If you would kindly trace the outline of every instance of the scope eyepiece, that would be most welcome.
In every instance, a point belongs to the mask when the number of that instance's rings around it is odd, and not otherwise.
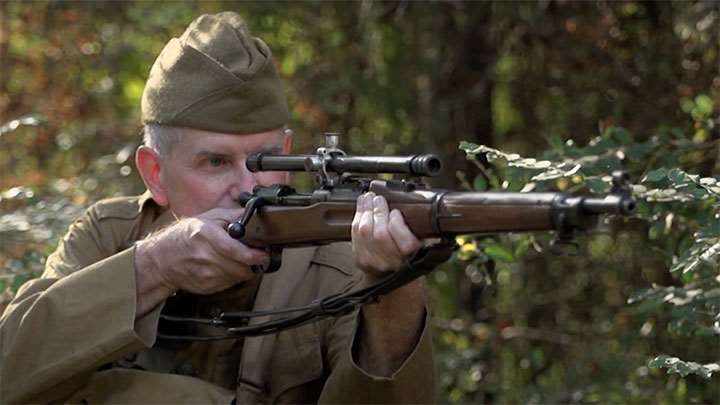
[[[249,171],[254,172],[260,171],[262,157],[263,153],[253,153],[248,156],[246,160],[246,166]]]

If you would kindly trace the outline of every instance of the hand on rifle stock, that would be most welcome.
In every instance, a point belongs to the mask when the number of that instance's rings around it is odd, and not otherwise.
[[[194,217],[184,218],[173,225],[137,243],[135,255],[136,281],[138,292],[138,316],[157,305],[161,301],[177,290],[181,290],[197,294],[209,294],[226,289],[255,276],[249,266],[256,264],[265,264],[268,260],[267,252],[250,248],[229,236],[225,230],[227,224],[241,216],[244,209],[229,209],[217,208]]]

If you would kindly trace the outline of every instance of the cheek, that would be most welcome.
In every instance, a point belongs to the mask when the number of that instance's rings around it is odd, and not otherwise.
[[[171,187],[168,191],[170,201],[170,205],[176,213],[185,216],[192,216],[209,210],[217,207],[220,200],[225,193],[227,188],[226,184],[216,179],[209,179],[203,176],[198,176],[188,175],[171,182]]]

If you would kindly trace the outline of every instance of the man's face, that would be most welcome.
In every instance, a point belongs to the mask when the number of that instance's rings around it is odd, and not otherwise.
[[[168,157],[161,159],[158,182],[172,211],[179,216],[193,216],[214,208],[239,208],[238,198],[242,192],[251,191],[255,185],[268,185],[288,182],[288,172],[270,172],[252,173],[246,167],[246,159],[251,153],[262,152],[277,154],[290,152],[291,132],[280,129],[249,135],[223,134],[192,129],[183,129],[184,133]]]

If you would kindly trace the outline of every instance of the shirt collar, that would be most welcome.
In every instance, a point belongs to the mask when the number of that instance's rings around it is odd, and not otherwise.
[[[152,197],[152,193],[148,190],[147,189],[144,193],[139,196],[138,201],[138,212],[142,212],[146,205],[152,203],[152,204],[156,204]]]

